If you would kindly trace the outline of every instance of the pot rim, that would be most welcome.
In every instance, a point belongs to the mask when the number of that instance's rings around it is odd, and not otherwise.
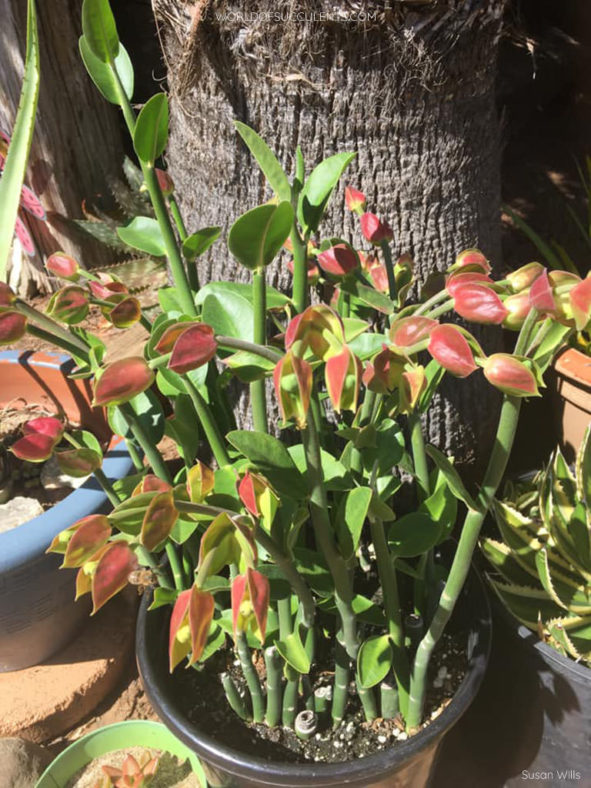
[[[468,637],[468,649],[474,648],[467,672],[453,697],[436,719],[418,733],[388,749],[359,759],[335,763],[282,763],[248,755],[219,742],[212,736],[202,733],[198,727],[179,714],[171,716],[160,711],[172,704],[158,679],[159,674],[147,656],[145,623],[151,593],[144,594],[139,612],[136,634],[136,656],[144,689],[152,705],[177,737],[203,757],[229,773],[246,778],[263,778],[268,785],[293,786],[293,778],[301,777],[303,771],[309,777],[327,780],[321,785],[338,787],[363,777],[368,780],[378,777],[423,751],[453,727],[467,709],[480,687],[488,661],[492,637],[492,621],[489,601],[482,578],[473,565],[463,591],[464,599],[470,586],[471,596],[480,596],[478,616],[473,622]],[[480,637],[475,637],[477,630]]]
[[[107,725],[90,732],[72,743],[55,758],[44,771],[36,784],[35,788],[62,788],[65,784],[79,769],[84,767],[94,759],[110,752],[135,746],[149,747],[166,751],[181,758],[188,758],[193,771],[200,779],[205,788],[206,782],[202,766],[195,754],[172,734],[162,723],[151,720],[127,720]]]
[[[86,482],[48,510],[34,518],[6,532],[0,534],[0,573],[11,571],[20,565],[35,559],[48,547],[54,537],[64,528],[89,514],[98,511],[108,504],[108,498],[93,474]],[[125,477],[134,466],[126,447],[124,439],[113,434],[103,461],[102,468],[107,477],[113,480]],[[34,359],[35,354],[28,359],[29,363],[36,367],[49,367],[57,370],[72,362],[71,357],[60,354],[50,354],[42,353],[40,359]],[[17,363],[22,354],[18,351],[3,351],[0,355],[0,366],[4,363]]]
[[[556,373],[562,377],[575,382],[577,384],[591,389],[591,356],[587,355],[576,348],[568,347],[558,355],[554,362],[554,366]]]

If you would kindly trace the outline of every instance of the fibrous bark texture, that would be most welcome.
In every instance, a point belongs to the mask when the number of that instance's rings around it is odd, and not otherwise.
[[[80,0],[53,0],[37,3],[41,64],[41,86],[32,149],[25,183],[35,191],[47,212],[47,223],[32,219],[28,223],[39,254],[26,263],[21,274],[21,286],[47,284],[42,272],[44,256],[60,249],[79,258],[85,265],[111,262],[109,253],[99,244],[88,240],[64,221],[64,217],[80,218],[82,200],[107,191],[107,177],[120,174],[123,152],[117,111],[100,96],[87,75],[78,52],[78,40],[80,33]],[[20,95],[24,59],[27,3],[19,0],[0,0],[0,127],[10,135]]]
[[[413,254],[418,282],[433,270],[444,270],[464,247],[478,245],[494,263],[500,262],[498,125],[493,98],[497,47],[505,0],[446,0],[394,2],[320,2],[200,0],[190,6],[171,0],[153,0],[165,46],[173,118],[167,159],[190,229],[218,223],[226,228],[239,214],[271,197],[269,188],[234,131],[232,121],[239,118],[261,133],[290,173],[296,146],[301,145],[308,169],[334,152],[355,151],[357,155],[345,178],[368,196],[368,207],[387,219],[394,229],[396,250]],[[491,395],[478,374],[473,379],[444,385],[443,397],[428,418],[429,439],[454,452],[461,461],[472,460],[480,441],[490,435]],[[201,281],[226,278],[248,280],[220,243],[201,265]],[[358,238],[353,217],[346,212],[341,191],[334,199],[323,227],[323,234]],[[284,259],[269,272],[269,281],[285,290],[291,283]]]

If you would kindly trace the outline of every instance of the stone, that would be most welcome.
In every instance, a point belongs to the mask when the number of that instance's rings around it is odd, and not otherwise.
[[[59,467],[56,457],[52,456],[43,466],[41,471],[40,480],[43,487],[48,490],[56,490],[65,488],[76,489],[83,485],[89,477],[75,477],[62,473]]]
[[[7,503],[0,505],[0,532],[4,532],[23,524],[44,512],[43,508],[37,499],[21,496],[16,496]]]
[[[0,738],[0,788],[33,788],[42,773],[52,760],[51,756],[45,748],[32,742],[18,738]]]

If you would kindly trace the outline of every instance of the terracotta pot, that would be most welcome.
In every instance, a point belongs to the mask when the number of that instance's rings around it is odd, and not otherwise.
[[[591,421],[591,357],[573,348],[568,348],[558,356],[554,364],[554,374],[550,381],[550,389],[553,393],[555,414],[557,425],[559,443],[568,461],[573,460],[581,443],[585,430]]]
[[[0,672],[24,669],[42,662],[68,643],[90,611],[86,597],[75,603],[75,573],[57,571],[62,559],[56,555],[46,555],[45,550],[58,533],[86,515],[111,508],[107,497],[96,480],[92,476],[87,482],[46,512],[24,524],[0,535]],[[66,355],[5,351],[0,353],[0,406],[23,407],[27,404],[39,404],[94,432],[100,440],[110,441],[103,465],[104,473],[113,480],[126,476],[133,466],[124,442],[111,434],[103,410],[91,408],[91,393],[88,381],[68,379],[68,375],[75,364]]]
[[[388,749],[358,760],[338,763],[291,763],[267,760],[254,751],[238,750],[231,742],[219,740],[211,729],[188,720],[181,710],[174,676],[169,674],[167,658],[168,629],[170,610],[164,607],[148,612],[152,592],[144,595],[138,619],[136,642],[138,666],[146,693],[155,711],[171,731],[200,757],[210,788],[269,788],[273,786],[319,788],[424,788],[430,781],[440,747],[446,735],[469,707],[477,692],[486,669],[491,639],[490,608],[482,580],[475,570],[471,571],[451,622],[468,631],[469,669],[451,701],[437,718],[417,735]]]

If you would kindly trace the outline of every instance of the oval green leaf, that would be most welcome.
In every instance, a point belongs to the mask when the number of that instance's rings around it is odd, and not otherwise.
[[[183,254],[186,259],[191,262],[201,255],[219,238],[221,231],[221,227],[205,227],[186,238],[182,245]]]
[[[274,644],[280,654],[289,665],[300,674],[306,674],[310,672],[311,662],[298,634],[294,632],[283,640],[276,640]]]
[[[301,192],[298,204],[298,219],[305,232],[313,232],[317,230],[331,195],[345,169],[355,156],[355,153],[341,153],[330,157],[319,164],[312,172],[306,181]]]
[[[130,246],[151,255],[159,257],[166,255],[166,249],[158,223],[154,218],[138,216],[133,219],[128,225],[117,228],[117,233],[120,239]]]
[[[233,122],[238,132],[256,160],[267,179],[271,187],[280,200],[285,200],[289,201],[291,197],[291,188],[287,177],[275,155],[271,150],[266,143],[255,131],[245,124],[239,121]]]
[[[145,104],[137,118],[133,139],[134,149],[139,159],[146,164],[153,165],[155,161],[163,152],[166,147],[168,136],[169,114],[168,101],[165,93],[158,93],[150,98]]]
[[[358,655],[357,666],[358,679],[364,688],[370,688],[381,682],[386,676],[391,669],[392,661],[392,653],[388,634],[369,638],[361,645]]]
[[[120,45],[119,52],[112,65],[105,63],[93,53],[85,36],[81,36],[79,40],[79,49],[83,62],[88,73],[95,85],[107,101],[120,106],[121,100],[114,70],[116,71],[126,96],[131,101],[134,88],[134,70],[129,56],[124,46]]]
[[[419,512],[412,512],[395,521],[388,529],[388,541],[391,552],[395,556],[404,558],[415,557],[423,554],[433,547],[439,542],[440,528],[427,514]]]
[[[91,51],[98,59],[105,63],[113,63],[119,53],[119,40],[115,21],[108,0],[84,0],[82,6],[82,30]]]
[[[260,269],[269,264],[278,253],[291,231],[293,220],[293,208],[289,202],[285,201],[277,205],[267,204],[256,207],[239,217],[231,228],[228,237],[228,247],[231,253],[242,265],[251,270]]]

